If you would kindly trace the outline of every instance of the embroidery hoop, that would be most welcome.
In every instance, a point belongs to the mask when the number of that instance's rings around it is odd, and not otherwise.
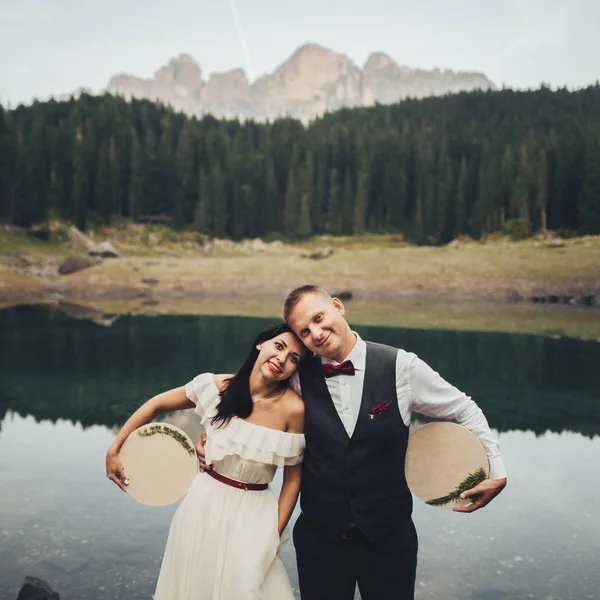
[[[486,478],[489,477],[489,464],[485,450],[479,439],[469,430],[457,424],[448,422],[437,422],[424,425],[409,435],[405,464],[405,471],[407,483],[412,493],[425,503],[442,498],[453,492],[466,478],[482,469]],[[460,499],[438,504],[439,508],[451,508],[468,505],[471,501],[467,499]]]
[[[129,495],[142,504],[153,506],[164,506],[180,500],[187,492],[198,470],[198,462],[193,443],[184,431],[172,424],[157,422],[145,425],[133,431],[122,445],[119,456],[129,481],[127,488]]]

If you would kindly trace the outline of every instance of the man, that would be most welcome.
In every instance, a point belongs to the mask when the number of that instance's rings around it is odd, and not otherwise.
[[[498,445],[481,410],[470,398],[448,383],[416,356],[403,350],[363,341],[347,324],[344,304],[317,286],[304,286],[291,291],[284,303],[284,319],[315,356],[301,364],[299,385],[306,407],[305,431],[306,441],[301,492],[301,514],[293,528],[302,600],[352,600],[357,582],[363,600],[409,600],[414,598],[417,550],[417,535],[411,518],[412,498],[404,477],[404,463],[412,410],[425,415],[454,421],[470,429],[484,443],[490,464],[490,478],[462,495],[473,502],[468,506],[453,509],[459,512],[474,512],[487,504],[506,486],[506,476]],[[201,441],[197,447],[203,464],[203,449]]]
[[[305,434],[306,442],[301,493],[301,514],[293,530],[302,600],[352,600],[357,582],[363,600],[402,600],[414,598],[417,546],[417,537],[411,517],[412,499],[404,477],[404,464],[411,412],[456,421],[477,435],[486,449],[490,464],[490,478],[463,494],[473,502],[468,507],[454,508],[459,512],[473,512],[488,504],[507,484],[498,446],[480,409],[471,399],[448,383],[412,353],[364,341],[347,325],[344,304],[317,286],[303,286],[292,291],[284,302],[284,319],[316,357],[301,368],[300,385],[306,408]]]

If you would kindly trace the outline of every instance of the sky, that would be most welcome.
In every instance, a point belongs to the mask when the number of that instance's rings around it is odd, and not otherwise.
[[[589,0],[277,0],[0,0],[0,103],[10,106],[67,94],[83,87],[100,93],[112,75],[123,72],[148,79],[155,70],[183,52],[198,60],[206,80],[211,73],[242,67],[251,81],[273,70],[305,42],[317,43],[347,55],[361,68],[372,51],[384,51],[401,65],[430,69],[435,68],[484,72],[496,85],[522,89],[538,87],[543,82],[553,87],[579,88],[600,80],[600,0]]]

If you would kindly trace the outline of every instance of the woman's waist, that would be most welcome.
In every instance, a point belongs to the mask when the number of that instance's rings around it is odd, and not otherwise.
[[[212,464],[212,471],[224,477],[243,484],[262,485],[268,485],[273,480],[276,469],[275,465],[268,465],[241,459],[238,457],[226,457],[222,460]]]
[[[262,491],[268,489],[270,483],[256,483],[246,482],[231,478],[221,474],[213,469],[211,469],[205,472],[213,479],[224,485],[244,491]]]

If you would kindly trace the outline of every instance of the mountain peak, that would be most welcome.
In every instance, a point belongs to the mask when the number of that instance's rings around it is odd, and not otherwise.
[[[365,71],[372,70],[382,70],[387,68],[391,66],[398,66],[389,55],[383,52],[372,52],[369,56],[365,64],[364,69]]]
[[[313,43],[308,43],[299,48],[285,61],[275,70],[274,75],[291,67],[294,69],[305,69],[312,70],[318,79],[320,72],[328,69],[331,64],[342,64],[356,66],[352,62],[346,55],[338,53],[326,47]]]
[[[319,44],[310,42],[304,44],[295,50],[290,57],[290,59],[299,56],[316,56],[329,53],[334,54],[336,53],[332,50]]]
[[[189,63],[193,64],[198,65],[198,62],[190,55],[185,53],[181,53],[179,56],[171,60],[170,63]]]

